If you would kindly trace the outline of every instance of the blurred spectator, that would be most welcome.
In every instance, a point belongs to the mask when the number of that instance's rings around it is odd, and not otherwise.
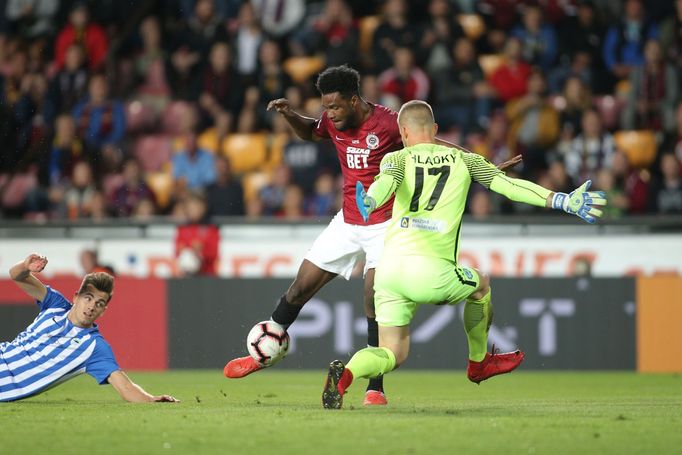
[[[207,216],[207,206],[204,196],[197,192],[191,192],[181,205],[185,223],[177,228],[175,243],[175,255],[181,276],[198,275],[215,276],[217,272],[220,234],[217,226],[208,223]]]
[[[184,192],[184,189],[195,190],[201,190],[216,180],[215,159],[211,153],[198,147],[196,135],[194,133],[190,133],[185,136],[184,148],[172,156],[173,177],[180,192]]]
[[[661,146],[661,150],[672,151],[682,163],[682,102],[679,102],[676,107],[674,122],[674,127],[665,134],[663,142]]]
[[[142,199],[137,202],[132,214],[132,220],[143,222],[147,222],[153,219],[153,218],[156,213],[156,207],[154,202],[150,199]]]
[[[646,43],[644,50],[645,65],[636,68],[630,74],[630,90],[628,94],[628,102],[623,112],[622,125],[623,129],[670,129],[674,123],[674,107],[679,95],[678,78],[677,74],[679,70],[664,61],[662,50],[658,41],[649,39]]]
[[[215,161],[216,177],[215,182],[208,185],[206,192],[209,216],[244,216],[245,212],[244,205],[244,196],[242,186],[239,181],[234,180],[231,170],[229,161],[226,157],[218,156]]]
[[[84,161],[80,161],[74,167],[70,184],[64,192],[62,201],[57,200],[53,201],[59,203],[59,211],[60,217],[66,216],[68,219],[73,220],[80,218],[86,218],[90,216],[92,211],[92,203],[96,190],[93,179],[92,170],[89,164]]]
[[[606,65],[613,75],[618,79],[628,78],[634,68],[643,64],[644,60],[643,50],[645,41],[658,38],[658,28],[656,24],[646,19],[642,0],[625,0],[624,17],[619,23],[610,27],[605,38],[603,54]]]
[[[283,210],[284,201],[286,190],[290,183],[291,179],[290,170],[285,164],[280,164],[274,171],[270,183],[261,188],[258,195],[261,205],[261,214],[267,216],[271,216],[275,215]]]
[[[293,221],[303,218],[304,214],[303,208],[304,202],[303,192],[299,186],[295,184],[290,184],[285,187],[281,211],[275,214],[276,216]]]
[[[88,86],[88,98],[77,104],[73,111],[73,116],[76,122],[78,131],[90,153],[98,155],[103,152],[102,147],[119,143],[125,134],[125,115],[122,103],[117,100],[110,99],[108,95],[109,85],[104,74],[94,74],[90,79]]]
[[[648,186],[649,172],[631,168],[626,155],[620,151],[616,151],[613,155],[612,165],[611,169],[615,178],[615,188],[623,193],[627,198],[627,203],[626,208],[628,213],[635,214],[641,214],[645,212],[647,208],[648,196]],[[602,170],[608,170],[608,168],[602,168]]]
[[[354,22],[351,9],[344,0],[326,0],[324,8],[313,24],[309,44],[303,43],[309,53],[315,53],[324,52],[326,66],[335,66],[343,64],[355,66],[358,60],[358,50],[359,32]]]
[[[243,85],[252,85],[255,81],[256,76],[258,72],[258,55],[259,49],[265,37],[262,31],[252,3],[248,2],[243,2],[239,9],[236,29],[233,33],[231,39],[235,55],[236,69]]]
[[[211,48],[208,67],[204,71],[202,77],[202,92],[199,98],[199,103],[205,116],[209,117],[211,125],[219,116],[228,114],[230,118],[239,114],[243,98],[243,90],[240,86],[239,76],[232,70],[230,48],[226,42],[216,42]]]
[[[554,161],[548,166],[548,170],[538,180],[538,184],[555,192],[560,192],[569,193],[575,189],[575,184],[570,177],[567,172],[563,162],[559,161]]]
[[[20,146],[19,141],[21,132],[25,131],[26,125],[21,124],[22,119],[18,108],[21,97],[26,90],[26,85],[22,88],[22,83],[26,75],[26,54],[16,50],[9,58],[4,77],[0,75],[0,140],[3,146],[3,150],[0,154],[0,170],[11,170],[18,164],[22,157],[24,151]]]
[[[383,72],[379,76],[379,85],[383,94],[387,94],[392,95],[398,98],[401,104],[414,99],[425,100],[428,98],[430,83],[428,77],[419,67],[415,66],[414,55],[410,48],[402,47],[397,47],[393,53],[393,66]]]
[[[251,0],[260,19],[265,33],[277,39],[284,38],[298,26],[305,15],[306,11],[306,5],[304,0]]]
[[[512,157],[507,138],[507,124],[505,116],[500,114],[496,114],[491,117],[489,125],[486,130],[486,134],[482,141],[475,143],[472,148],[476,152],[482,155],[496,165],[500,164],[508,160]]]
[[[674,16],[667,19],[661,24],[660,32],[661,46],[665,53],[665,58],[673,65],[678,68],[682,67],[682,0],[675,0],[675,9],[676,13]],[[682,75],[678,75],[680,81],[678,84],[682,82]]]
[[[515,38],[509,38],[506,43],[504,49],[505,62],[493,72],[490,78],[490,83],[496,91],[498,97],[505,103],[526,94],[528,81],[531,71],[530,65],[521,59],[522,46],[520,41]]]
[[[127,217],[131,216],[135,208],[141,200],[147,199],[153,201],[154,199],[154,194],[144,181],[141,174],[141,170],[138,163],[135,159],[129,159],[123,165],[123,169],[122,173],[124,181],[119,187],[115,189],[112,195],[111,205],[115,215],[121,217]]]
[[[330,216],[336,213],[336,195],[334,185],[334,178],[332,174],[328,172],[323,172],[315,180],[314,193],[305,200],[305,211],[306,215],[319,217]]]
[[[63,114],[56,118],[55,127],[55,132],[52,145],[45,158],[41,160],[40,171],[41,180],[44,184],[51,185],[61,184],[70,176],[77,161],[84,158],[83,145],[81,141],[76,135],[76,128],[74,120],[69,115]]]
[[[86,249],[81,252],[80,257],[80,264],[83,270],[83,274],[87,274],[101,272],[107,273],[113,276],[115,275],[113,267],[110,265],[105,265],[100,263],[98,256],[98,251],[94,249]]]
[[[54,23],[53,18],[59,6],[59,0],[7,0],[5,15],[10,22],[13,32],[30,39],[51,35],[54,31]]]
[[[600,168],[611,168],[615,147],[613,136],[608,131],[603,131],[600,117],[595,110],[589,109],[582,114],[582,132],[570,142],[569,146],[563,152],[563,158],[568,173],[575,182],[582,182],[588,179],[596,179],[596,174]]]
[[[437,122],[441,130],[445,131],[454,126],[459,128],[464,136],[475,127],[483,127],[487,126],[490,113],[492,90],[485,80],[482,70],[475,58],[475,51],[472,43],[467,38],[459,38],[453,49],[454,62],[445,69],[432,74],[433,86],[432,95]]]
[[[314,142],[302,140],[295,135],[290,135],[289,141],[285,145],[283,153],[283,161],[290,170],[293,179],[303,190],[305,195],[312,195],[316,181],[316,177],[322,173],[330,173],[336,176],[339,172],[339,166],[336,152],[329,142],[325,141]]]
[[[156,112],[160,112],[167,104],[170,91],[165,73],[165,64],[166,54],[162,47],[162,32],[158,17],[150,16],[143,20],[139,27],[139,31],[142,41],[142,47],[133,60],[134,76],[137,88],[137,97],[146,104],[153,106]]]
[[[462,28],[456,19],[451,3],[446,0],[430,0],[428,7],[429,18],[424,32],[421,37],[419,48],[418,61],[429,74],[432,74],[449,68],[452,62],[450,53],[458,40],[464,36]]]
[[[508,139],[512,150],[516,153],[522,153],[524,161],[524,174],[532,176],[534,172],[545,168],[547,163],[547,152],[556,142],[559,138],[559,115],[555,108],[544,99],[545,83],[543,75],[538,71],[532,71],[528,81],[528,94],[507,104],[506,111],[510,124]]]
[[[562,104],[565,103],[562,107],[560,114],[560,119],[562,136],[573,138],[582,131],[582,120],[584,112],[592,106],[592,102],[590,94],[587,88],[579,78],[572,77],[567,79],[563,91]]]
[[[67,49],[74,43],[79,44],[84,50],[88,67],[92,70],[99,69],[104,63],[109,45],[107,36],[103,28],[97,24],[90,22],[88,8],[86,3],[82,1],[75,2],[69,15],[69,22],[58,34],[55,45],[55,61],[57,68],[61,70],[64,66],[66,58]]]
[[[542,12],[539,6],[535,5],[527,5],[524,9],[522,17],[522,23],[511,31],[511,36],[519,39],[522,45],[522,55],[524,60],[532,65],[540,66],[545,71],[549,70],[552,66],[556,58],[558,50],[558,45],[555,31],[550,25],[543,23]]]
[[[293,85],[290,76],[282,69],[281,52],[279,46],[275,41],[269,40],[265,40],[262,44],[259,50],[259,72],[257,76],[258,98],[258,115],[268,124],[274,116],[278,116],[274,112],[268,113],[266,111],[267,104],[272,100],[283,97],[287,88]]]
[[[387,0],[383,6],[383,10],[382,21],[375,31],[372,44],[372,56],[373,72],[377,74],[382,72],[390,68],[394,60],[392,56],[394,52],[398,47],[402,47],[410,49],[414,52],[417,48],[420,38],[419,29],[412,21],[408,20],[408,6],[405,0]]]
[[[506,30],[512,28],[517,19],[517,12],[520,6],[527,2],[524,0],[481,0],[477,2],[478,10],[486,20],[488,27],[496,28]]]
[[[599,76],[598,72],[594,71],[590,54],[584,51],[578,51],[572,57],[569,63],[563,63],[559,66],[556,66],[549,74],[548,80],[549,92],[555,94],[562,92],[567,82],[570,78],[576,78],[580,80],[584,86],[592,91],[598,90],[599,85],[595,81]]]
[[[66,50],[64,66],[54,77],[49,84],[47,99],[46,119],[51,123],[59,115],[66,112],[71,112],[75,105],[87,95],[88,81],[88,72],[85,66],[85,57],[83,49],[80,44],[72,43]]]
[[[482,220],[488,218],[492,212],[492,206],[489,192],[478,188],[470,193],[470,199],[467,205],[469,214],[476,220]]]
[[[620,218],[628,212],[629,206],[629,199],[623,186],[617,185],[616,181],[616,177],[611,169],[606,168],[602,168],[598,170],[594,188],[605,192],[605,196],[608,202],[608,204],[602,208],[604,218],[609,219],[615,219]]]
[[[650,197],[649,205],[650,211],[659,214],[682,214],[682,176],[680,162],[676,156],[672,153],[666,153],[662,155],[660,162],[661,177],[655,180],[652,184],[649,191]]]
[[[15,106],[15,115],[18,125],[17,131],[18,135],[16,145],[17,151],[22,158],[21,163],[32,161],[47,148],[47,141],[48,127],[45,121],[44,113],[45,107],[45,99],[47,91],[47,82],[44,75],[37,73],[24,75],[21,85],[21,96]]]

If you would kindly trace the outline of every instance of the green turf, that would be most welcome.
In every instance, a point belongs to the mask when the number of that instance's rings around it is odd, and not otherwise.
[[[462,372],[428,372],[398,371],[386,379],[390,404],[387,408],[362,408],[363,380],[353,386],[345,399],[345,408],[340,411],[322,410],[320,400],[323,372],[266,371],[241,380],[225,380],[219,371],[188,371],[159,374],[133,373],[130,377],[153,393],[170,393],[183,400],[181,404],[134,405],[121,402],[110,386],[99,387],[85,375],[39,396],[16,403],[0,403],[0,454],[42,453],[55,454],[159,453],[290,454],[385,454],[574,453],[579,454],[682,453],[682,377],[678,375],[639,375],[632,373],[546,373],[520,372],[492,379],[478,386],[468,382]]]

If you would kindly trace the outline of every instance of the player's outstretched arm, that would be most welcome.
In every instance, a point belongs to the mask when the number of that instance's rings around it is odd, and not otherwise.
[[[48,261],[46,257],[34,253],[29,255],[25,260],[14,265],[9,272],[11,279],[25,292],[33,298],[39,301],[43,301],[47,293],[47,287],[31,273],[39,273],[44,269]]]
[[[108,381],[125,401],[136,403],[161,402],[179,402],[179,400],[169,395],[163,395],[155,396],[148,393],[140,386],[132,382],[129,378],[123,371],[119,370],[114,372],[108,377]]]
[[[313,141],[317,141],[321,139],[313,133],[317,120],[313,118],[303,116],[293,110],[288,100],[284,98],[269,101],[267,108],[268,111],[275,110],[282,115],[292,128],[298,137],[305,140]]]

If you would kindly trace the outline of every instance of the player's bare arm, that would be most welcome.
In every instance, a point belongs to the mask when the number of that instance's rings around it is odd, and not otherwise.
[[[283,116],[292,128],[298,137],[304,140],[315,141],[319,141],[321,138],[313,134],[314,126],[317,121],[316,119],[304,116],[293,110],[289,101],[284,98],[269,101],[267,108],[268,111],[274,110]]]
[[[505,171],[519,164],[523,161],[523,157],[519,154],[506,161],[502,163],[497,166],[499,170]],[[449,142],[439,138],[435,136],[434,142],[439,145],[441,145],[452,148],[457,148],[465,152],[470,153],[475,153],[463,147]]]
[[[47,289],[43,283],[34,276],[33,273],[38,273],[42,271],[47,264],[48,260],[45,256],[33,253],[28,256],[25,260],[14,265],[9,272],[11,279],[26,293],[33,298],[39,301],[43,301],[47,293]]]
[[[108,381],[124,400],[129,402],[136,403],[161,402],[179,402],[179,400],[169,395],[163,395],[155,396],[148,393],[143,388],[131,381],[129,377],[122,371],[120,370],[113,373],[109,376]]]

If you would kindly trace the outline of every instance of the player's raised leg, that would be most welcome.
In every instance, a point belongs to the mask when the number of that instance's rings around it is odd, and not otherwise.
[[[524,353],[518,350],[510,353],[495,353],[493,348],[493,354],[487,352],[488,333],[492,320],[493,313],[491,301],[491,289],[488,276],[475,271],[479,278],[479,284],[476,290],[466,299],[464,311],[464,324],[469,346],[469,359],[467,371],[468,378],[477,384],[493,376],[510,372],[519,366],[524,358]],[[466,281],[467,277],[464,273],[472,273],[470,269],[458,268],[456,272],[459,279]]]
[[[287,291],[280,299],[277,306],[271,315],[271,319],[281,325],[286,329],[295,321],[304,305],[326,284],[338,275],[322,269],[305,258],[298,271],[295,279]],[[224,366],[224,375],[229,378],[241,378],[266,367],[256,362],[250,355],[231,360]]]
[[[379,347],[368,347],[357,352],[345,366],[341,361],[336,360],[331,363],[322,396],[323,407],[329,409],[341,409],[343,401],[343,396],[355,378],[375,378],[386,374],[398,367],[406,360],[409,353],[409,326],[392,327],[379,326]]]
[[[374,284],[375,268],[367,270],[365,277],[364,293],[365,311],[367,321],[368,331],[367,343],[368,347],[379,347],[379,331],[374,308]],[[366,391],[363,404],[368,406],[377,405],[387,405],[387,400],[384,392],[383,379],[383,375],[374,378],[370,378]]]

